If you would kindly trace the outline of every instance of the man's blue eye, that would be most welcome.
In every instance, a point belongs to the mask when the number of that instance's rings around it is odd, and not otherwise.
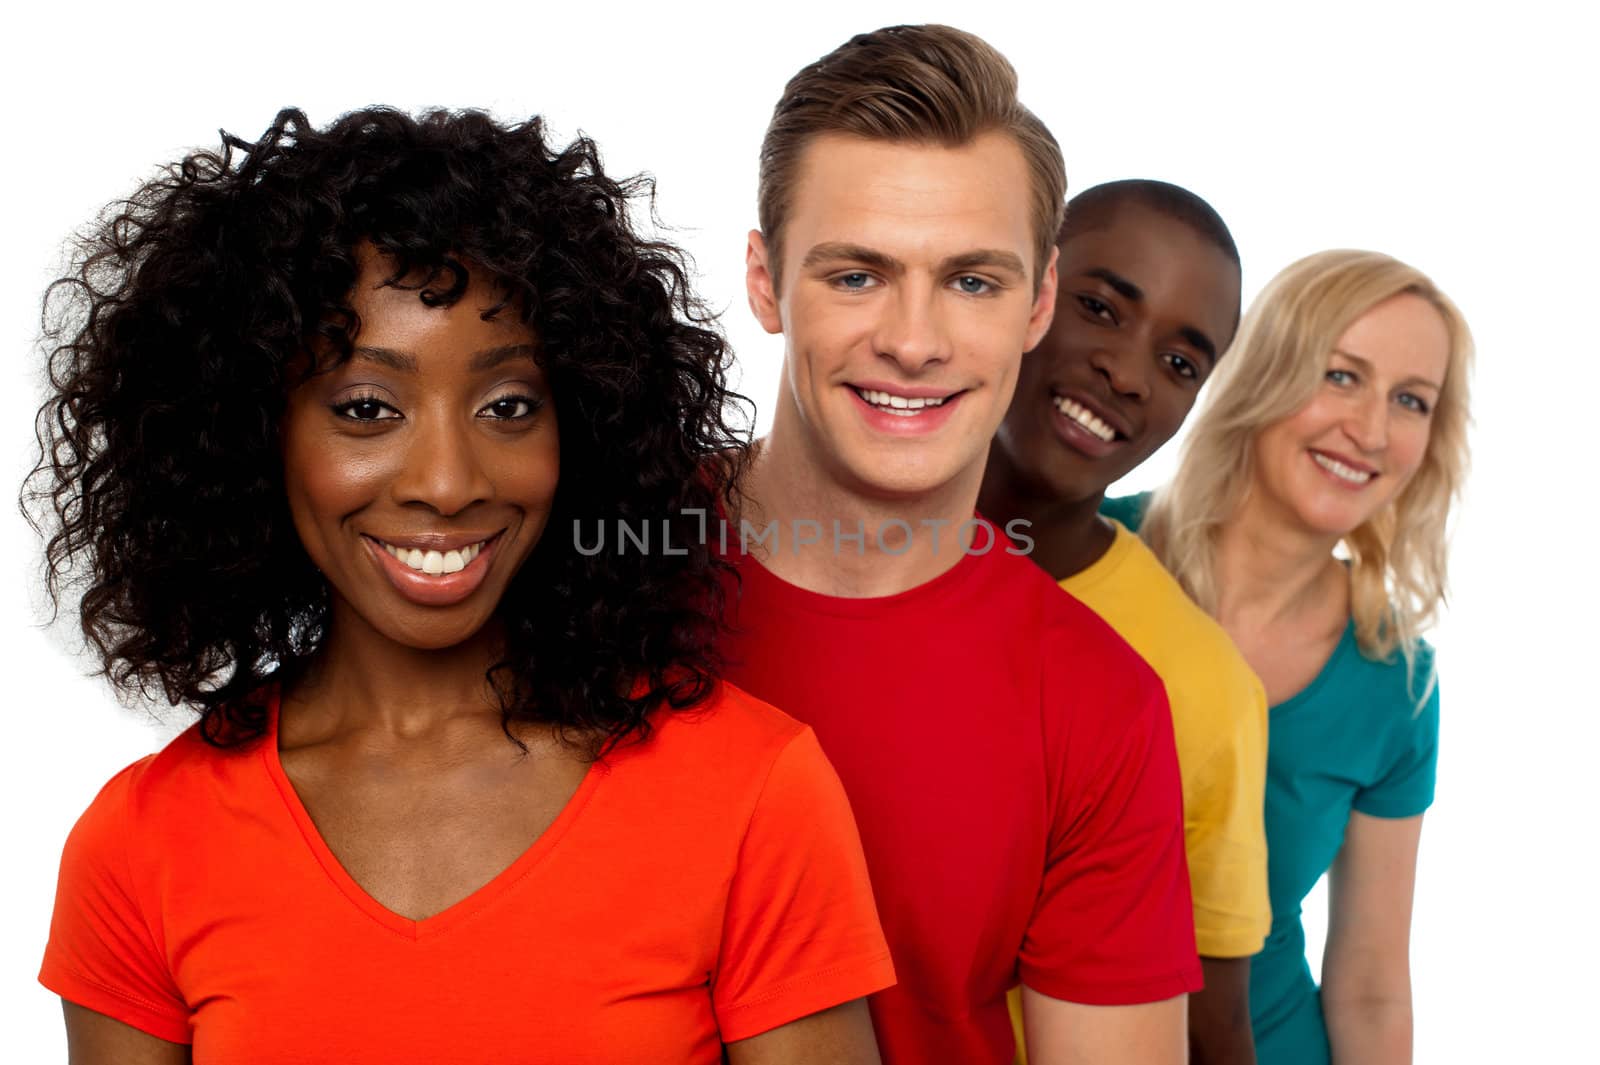
[[[989,283],[983,279],[968,275],[958,279],[958,285],[963,292],[970,295],[980,295],[989,289]]]
[[[867,274],[861,273],[850,273],[842,276],[839,280],[841,284],[848,288],[861,288],[865,286],[869,279]]]

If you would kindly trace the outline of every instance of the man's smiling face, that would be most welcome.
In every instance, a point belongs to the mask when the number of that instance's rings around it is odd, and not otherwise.
[[[1047,336],[1024,362],[1016,394],[994,445],[1014,470],[1064,501],[1094,498],[1147,458],[1177,432],[1238,324],[1240,269],[1221,248],[1185,223],[1137,202],[1115,205],[1101,223],[1070,235],[1061,246],[1056,314]]]
[[[1009,404],[1023,353],[1042,338],[1055,304],[1054,268],[1036,265],[1028,167],[1015,140],[993,132],[957,148],[878,141],[831,133],[815,138],[804,151],[782,237],[781,291],[775,291],[763,237],[752,233],[747,281],[752,308],[766,329],[786,334],[786,357],[779,416],[797,426],[803,449],[825,476],[852,491],[885,499],[922,496],[952,486],[975,493],[991,438]]]

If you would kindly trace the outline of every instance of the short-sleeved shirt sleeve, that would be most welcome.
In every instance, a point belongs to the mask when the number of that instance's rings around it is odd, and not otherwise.
[[[881,931],[857,831],[843,788],[810,729],[798,734],[775,759],[749,823],[729,897],[718,970],[713,979],[713,1003],[724,1042],[744,1039],[819,1010],[886,988],[895,982],[888,946]]]
[[[175,985],[136,883],[129,852],[131,836],[129,806],[134,782],[145,763],[140,762],[118,774],[102,790],[72,830],[64,849],[53,916],[39,981],[65,999],[170,1042],[190,1043],[189,1008]]]
[[[1266,728],[1250,729],[1246,723],[1224,742],[1207,762],[1186,773],[1187,848],[1194,898],[1197,945],[1202,956],[1219,958],[1249,957],[1260,950],[1271,927],[1263,817],[1266,757]],[[1265,718],[1264,696],[1261,718]]]
[[[1170,712],[1161,682],[1125,644],[1126,666],[1110,674],[1118,690],[1096,691],[1096,702],[1116,711],[1078,714],[1065,741],[1064,764],[1043,884],[1018,960],[1023,984],[1053,998],[1094,1005],[1160,1001],[1201,987],[1185,849],[1181,788]],[[1046,670],[1047,685],[1058,694],[1073,691],[1070,662]]]
[[[1358,790],[1352,805],[1356,811],[1375,817],[1400,818],[1421,814],[1432,804],[1435,788],[1440,722],[1440,704],[1438,686],[1435,681],[1424,705],[1397,731],[1396,741],[1385,772],[1373,784]],[[1432,662],[1418,659],[1417,674],[1426,678]]]

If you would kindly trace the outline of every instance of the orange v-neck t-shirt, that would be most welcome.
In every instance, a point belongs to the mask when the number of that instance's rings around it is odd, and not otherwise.
[[[841,786],[809,729],[727,684],[703,708],[656,715],[649,741],[621,747],[594,764],[557,819],[515,862],[470,896],[421,922],[401,917],[378,904],[340,867],[296,795],[278,760],[275,702],[265,737],[226,751],[207,745],[194,729],[112,778],[80,819],[66,844],[41,983],[64,998],[168,1041],[192,1044],[196,1065],[227,1062],[453,1063],[720,1062],[722,1042],[746,1038],[893,984],[858,838]]]

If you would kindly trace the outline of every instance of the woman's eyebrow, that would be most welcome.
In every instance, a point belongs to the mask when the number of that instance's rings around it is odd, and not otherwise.
[[[352,358],[363,358],[400,372],[415,372],[417,368],[417,361],[414,356],[391,348],[366,345],[355,347],[352,352]]]
[[[474,354],[471,358],[469,365],[470,371],[477,372],[494,368],[514,359],[525,358],[536,361],[537,349],[535,345],[527,343],[514,343],[485,349]]]
[[[1397,387],[1403,387],[1421,385],[1442,392],[1442,384],[1420,375],[1412,375],[1397,383]],[[1370,373],[1372,369],[1372,364],[1368,359],[1342,348],[1335,347],[1334,353],[1358,365],[1358,367]]]
[[[475,353],[470,357],[469,368],[473,373],[494,368],[508,361],[518,358],[536,359],[537,346],[526,343],[516,343],[487,348]],[[409,353],[382,346],[363,345],[355,348],[351,355],[372,361],[396,371],[412,373],[417,371],[418,363],[416,357]]]

